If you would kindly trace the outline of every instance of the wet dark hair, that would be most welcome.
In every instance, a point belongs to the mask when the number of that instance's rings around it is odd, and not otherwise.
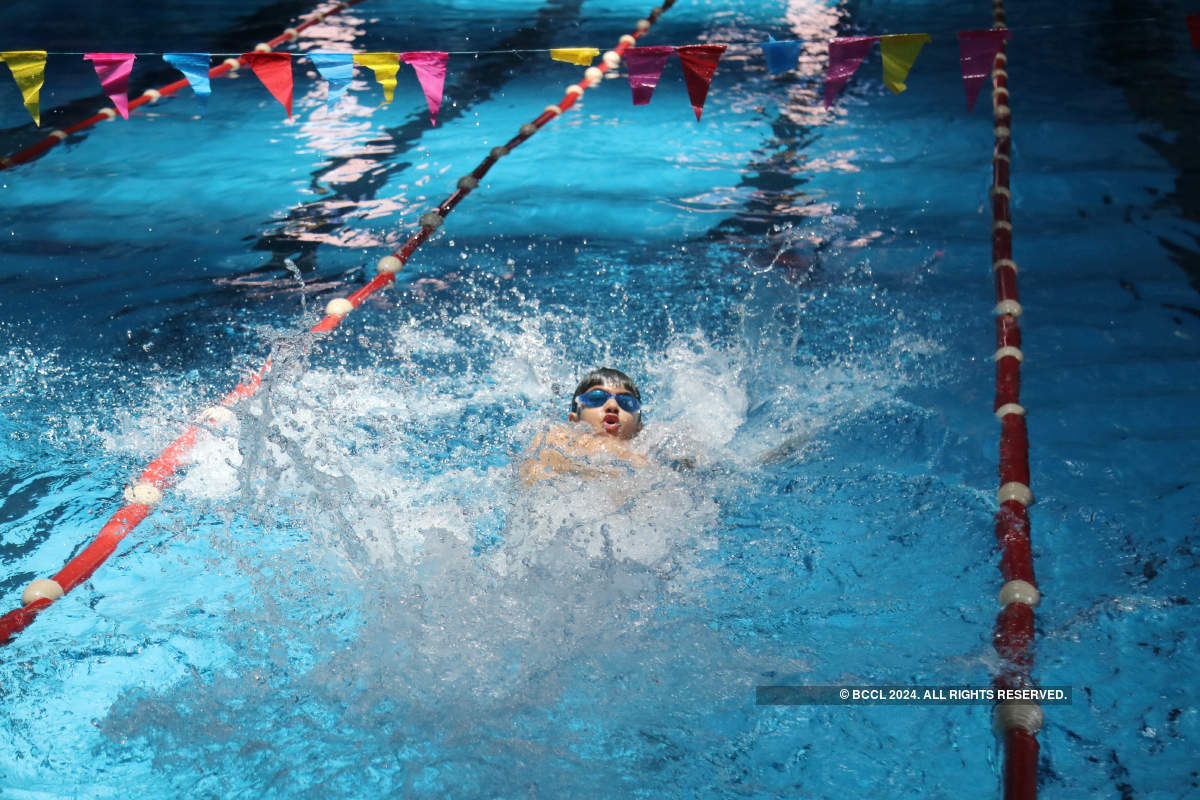
[[[607,384],[621,389],[631,394],[641,402],[641,394],[630,377],[619,370],[608,368],[599,368],[589,373],[583,377],[571,396],[570,407],[570,413],[579,414],[577,397],[594,387]]]

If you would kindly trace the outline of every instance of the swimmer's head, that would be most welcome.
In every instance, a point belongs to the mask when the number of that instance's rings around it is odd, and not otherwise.
[[[591,426],[596,432],[624,439],[632,439],[642,428],[640,392],[630,377],[621,371],[602,367],[590,373],[581,380],[572,395],[568,420],[572,422],[583,422]]]

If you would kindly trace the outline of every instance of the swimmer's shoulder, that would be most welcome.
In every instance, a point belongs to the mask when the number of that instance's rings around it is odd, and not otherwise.
[[[536,434],[532,440],[529,447],[532,452],[548,446],[560,450],[573,444],[579,437],[579,432],[569,425],[562,423],[553,423],[550,427]]]

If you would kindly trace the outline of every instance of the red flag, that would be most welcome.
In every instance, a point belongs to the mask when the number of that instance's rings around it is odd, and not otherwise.
[[[627,49],[624,58],[628,72],[628,79],[632,89],[634,105],[643,105],[649,103],[669,56],[674,50],[669,46],[644,46]]]
[[[960,62],[969,113],[972,110],[984,81],[991,72],[995,57],[1005,42],[1010,36],[1010,31],[1006,29],[985,29],[987,30],[962,31],[957,34],[960,47]]]
[[[834,38],[829,45],[829,64],[825,83],[824,100],[825,109],[831,107],[838,93],[857,69],[879,37],[875,36],[855,37]]]
[[[1200,14],[1194,14],[1186,16],[1186,21],[1192,43],[1194,48],[1200,49]]]
[[[693,109],[698,121],[700,120],[709,87],[716,69],[720,57],[726,49],[726,45],[690,45],[676,47],[683,66],[687,88]]]
[[[287,53],[272,53],[255,52],[243,54],[242,58],[248,62],[255,74],[277,100],[285,107],[289,119],[291,118],[293,86],[291,55]]]

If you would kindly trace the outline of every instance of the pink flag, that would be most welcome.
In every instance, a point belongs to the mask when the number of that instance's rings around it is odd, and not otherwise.
[[[92,62],[103,89],[113,102],[118,112],[124,119],[128,119],[128,88],[129,78],[136,54],[128,53],[86,53],[83,58]]]
[[[252,52],[243,54],[242,58],[248,62],[255,74],[276,99],[285,107],[289,119],[291,119],[293,87],[291,56],[289,53]]]
[[[634,105],[643,105],[649,103],[668,58],[675,50],[669,46],[646,46],[627,49],[624,58],[628,72],[628,79],[632,89]]]
[[[837,95],[857,69],[879,37],[875,36],[855,37],[836,38],[831,41],[829,47],[829,65],[825,83],[824,102],[825,108],[831,107]]]
[[[404,62],[410,64],[415,70],[426,99],[431,116],[431,125],[436,125],[436,117],[442,103],[448,53],[431,51],[404,52],[401,57]]]
[[[1189,32],[1193,48],[1200,49],[1200,14],[1193,14],[1186,17],[1186,22]]]
[[[700,120],[709,87],[721,56],[726,49],[726,45],[688,45],[675,48],[681,59],[689,96],[697,121]]]
[[[995,57],[1003,45],[1010,37],[1010,31],[1006,29],[989,29],[958,32],[960,51],[960,62],[968,109],[968,113],[972,110],[982,86],[991,71]]]

